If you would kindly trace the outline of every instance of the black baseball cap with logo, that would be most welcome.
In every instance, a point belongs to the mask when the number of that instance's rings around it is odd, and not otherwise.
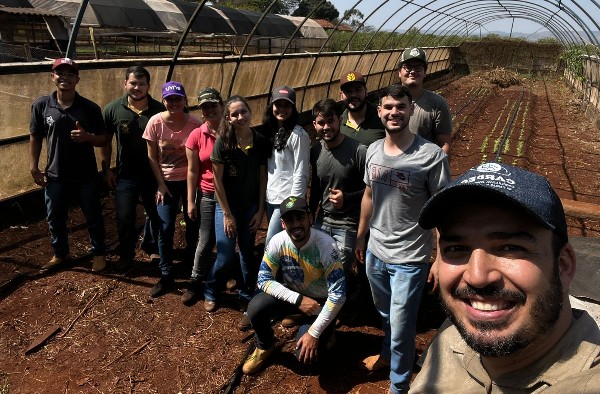
[[[445,218],[449,208],[458,201],[465,200],[472,196],[477,196],[478,199],[490,197],[505,201],[521,208],[546,228],[553,231],[563,242],[568,242],[567,226],[564,210],[560,199],[546,178],[521,168],[501,163],[484,163],[469,170],[451,182],[443,189],[429,199],[421,211],[418,224],[425,229],[430,229],[438,226]]]
[[[309,208],[307,202],[304,198],[291,196],[282,201],[280,205],[280,214],[282,218],[288,213],[293,212],[302,212],[309,213]]]

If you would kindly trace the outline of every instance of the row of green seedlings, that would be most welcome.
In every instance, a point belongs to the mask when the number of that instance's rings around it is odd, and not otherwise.
[[[490,139],[493,135],[498,127],[500,121],[503,117],[507,109],[510,104],[510,100],[506,100],[505,106],[502,108],[501,112],[496,121],[490,133],[485,136],[480,147],[480,151],[482,154],[482,163],[487,162],[488,158],[488,153],[486,152],[489,144]],[[505,125],[508,120],[508,115],[506,118]],[[513,102],[513,109],[515,104]]]
[[[521,125],[519,134],[517,142],[517,157],[514,159],[512,164],[516,166],[518,159],[522,157],[524,152],[523,152],[525,144],[524,136],[525,134],[527,117],[530,109],[530,102],[528,99],[521,120]]]
[[[456,125],[455,122],[456,115],[452,115],[452,119],[453,129],[456,130],[460,130],[463,125],[468,120],[470,115],[468,114],[464,114],[466,115],[462,116],[460,122]],[[489,88],[484,88],[477,94],[478,98],[480,96],[482,100],[486,98],[490,93],[491,92]],[[468,100],[471,95],[474,88],[472,88],[467,94],[466,96]]]
[[[524,106],[521,104],[517,110],[516,119],[519,119],[520,115],[521,115],[521,122],[517,146],[517,156],[512,163],[515,164],[518,159],[523,155],[523,149],[525,141],[523,139],[525,132],[525,125],[528,113],[529,113],[529,99]],[[482,162],[486,162],[488,158],[488,154],[484,151],[487,149],[491,136],[493,136],[499,125],[500,121],[504,115],[504,113],[511,102],[508,99],[490,134],[485,137],[481,147],[482,157]],[[506,155],[510,151],[511,145],[510,137],[515,129],[514,123],[509,132],[502,150],[502,154]],[[499,150],[503,137],[503,133],[501,133],[494,141],[493,154],[496,154]],[[502,126],[502,130],[506,129],[510,118],[509,114],[515,110],[516,103],[514,103],[506,115],[504,125]],[[499,154],[498,162],[502,162],[503,157]],[[523,109],[523,113],[522,115],[520,114]]]

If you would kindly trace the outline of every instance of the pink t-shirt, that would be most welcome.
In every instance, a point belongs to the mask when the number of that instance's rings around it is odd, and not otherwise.
[[[143,135],[144,139],[157,142],[158,146],[158,159],[163,177],[166,181],[181,181],[187,179],[187,161],[185,149],[185,143],[191,132],[202,124],[202,121],[191,115],[183,129],[177,132],[173,132],[164,121],[160,113],[151,117],[148,122]]]
[[[193,130],[187,140],[186,145],[187,148],[198,151],[200,164],[199,169],[200,174],[198,187],[203,192],[214,192],[212,165],[210,158],[217,136],[211,133],[207,121],[198,128]]]

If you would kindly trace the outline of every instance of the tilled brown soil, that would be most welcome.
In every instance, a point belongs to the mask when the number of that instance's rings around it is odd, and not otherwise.
[[[207,315],[200,302],[190,308],[182,305],[181,294],[191,270],[190,266],[181,262],[176,264],[177,290],[157,299],[150,299],[148,293],[158,276],[158,266],[140,251],[135,268],[124,274],[109,270],[99,274],[91,274],[87,235],[80,212],[74,209],[70,220],[73,263],[61,270],[39,275],[36,270],[52,256],[46,223],[39,220],[4,228],[0,233],[0,392],[25,393],[99,392],[106,393],[215,393],[232,377],[248,346],[251,333],[238,331],[237,324],[242,315],[232,294],[216,313]],[[562,198],[600,205],[600,182],[597,177],[600,151],[600,132],[585,119],[575,96],[555,77],[526,79],[523,85],[501,89],[490,83],[479,74],[461,78],[440,89],[456,114],[451,166],[453,177],[483,161],[496,159],[494,147],[501,131],[511,123],[509,114],[521,96],[522,105],[513,121],[507,147],[501,151],[500,160],[518,165],[547,176]],[[378,352],[382,336],[377,319],[365,301],[356,317],[339,327],[331,356],[319,370],[298,366],[293,356],[294,330],[275,325],[282,349],[273,358],[266,370],[254,377],[242,377],[235,393],[384,393],[388,386],[387,372],[366,373],[357,367],[361,358]],[[418,348],[423,350],[433,334],[440,317],[434,296],[427,295],[419,322]],[[596,220],[569,217],[570,233],[577,236],[600,237],[600,223]],[[111,197],[104,199],[104,210],[110,246],[115,246],[114,212]],[[61,330],[38,350],[25,356],[26,351],[44,332],[59,326]],[[34,204],[44,204],[41,198]]]

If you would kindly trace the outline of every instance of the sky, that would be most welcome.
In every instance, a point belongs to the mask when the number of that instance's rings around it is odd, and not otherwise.
[[[448,14],[453,16],[477,12],[481,15],[490,15],[491,10],[481,11],[473,7],[474,2],[441,0],[437,1],[427,0],[363,0],[356,6],[367,18],[378,6],[382,6],[367,19],[367,24],[377,27],[383,25],[385,30],[393,30],[403,21],[399,30],[404,30],[412,26],[419,27],[426,26],[428,21],[431,29],[445,29],[430,18],[435,15],[432,11],[446,9]],[[525,1],[482,1],[476,3],[485,4],[489,7],[497,7],[493,15],[509,15],[501,9],[498,3],[502,3],[507,9],[516,14],[527,15],[536,20],[542,20],[558,10],[555,4],[559,1],[535,1],[538,7],[531,8],[532,0]],[[562,1],[562,4],[580,18],[593,31],[599,30],[589,20],[600,21],[600,9],[589,0],[580,0],[576,1]],[[513,19],[509,17],[485,23],[481,28],[469,28],[472,33],[485,35],[497,31],[510,32]],[[512,32],[527,33],[548,32],[541,24],[524,18],[515,18]],[[356,4],[359,0],[330,0],[336,7],[341,14]],[[562,17],[570,23],[560,22],[565,27],[578,25],[575,20],[562,11]],[[465,30],[466,23],[453,28]],[[469,4],[460,11],[460,3]],[[446,19],[446,25],[452,26],[450,19]],[[417,6],[428,6],[430,11]],[[440,23],[445,18],[436,18]],[[390,20],[386,22],[390,15],[394,15]],[[584,9],[578,9],[578,4]],[[584,14],[589,13],[589,17]],[[478,16],[480,21],[482,16]],[[402,7],[401,11],[397,11]]]

